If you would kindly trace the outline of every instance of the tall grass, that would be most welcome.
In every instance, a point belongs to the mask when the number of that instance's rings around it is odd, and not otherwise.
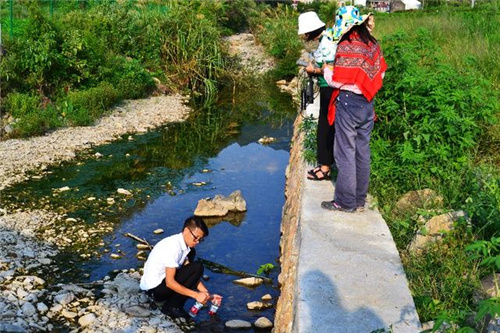
[[[500,232],[500,173],[498,169],[500,138],[498,119],[500,108],[500,30],[500,2],[478,3],[474,10],[461,6],[432,7],[428,11],[391,14],[377,14],[375,34],[381,43],[389,66],[382,90],[376,98],[376,110],[380,120],[376,125],[372,139],[373,171],[371,191],[377,195],[402,257],[421,320],[433,320],[453,322],[462,326],[475,325],[468,319],[479,307],[472,300],[472,294],[482,276],[491,272],[479,266],[477,260],[471,259],[466,249],[478,239],[488,240]],[[393,214],[393,206],[402,193],[431,186],[445,198],[444,211],[464,209],[469,216],[471,224],[460,222],[442,242],[431,246],[421,255],[408,253],[407,246],[419,227],[418,215],[398,216]],[[420,210],[419,214],[430,214]]]
[[[79,108],[79,104],[72,103],[69,93],[73,91],[83,95],[85,90],[111,85],[113,89],[105,89],[101,96],[111,103],[103,101],[103,105],[110,105],[122,99],[145,97],[155,89],[153,77],[157,78],[171,91],[178,91],[211,98],[216,94],[223,78],[231,74],[229,70],[231,64],[226,51],[222,33],[229,32],[227,22],[239,22],[241,28],[246,20],[242,13],[234,10],[234,3],[225,1],[132,1],[70,1],[57,5],[52,16],[48,11],[47,2],[25,1],[16,3],[17,13],[16,20],[29,21],[11,39],[3,33],[7,55],[1,58],[0,73],[3,96],[16,93],[30,101],[31,96],[37,95],[42,102],[28,114],[33,118],[44,115],[50,115],[43,128],[35,131],[33,126],[22,128],[26,122],[21,119],[16,123],[12,136],[27,136],[41,133],[55,127],[74,124],[90,124],[104,112],[100,109]],[[6,103],[6,111],[12,113],[11,104]],[[234,14],[230,21],[226,13]],[[52,113],[43,112],[48,106]],[[30,123],[38,123],[31,118]]]

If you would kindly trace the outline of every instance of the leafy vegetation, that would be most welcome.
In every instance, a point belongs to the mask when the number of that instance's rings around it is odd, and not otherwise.
[[[168,91],[182,91],[209,98],[216,93],[224,77],[231,75],[232,61],[228,56],[222,39],[223,33],[231,33],[248,25],[248,21],[241,9],[241,2],[215,1],[87,1],[83,2],[74,0],[58,4],[49,12],[47,1],[19,2],[15,4],[15,33],[13,39],[4,34],[6,55],[1,58],[0,67],[1,88],[4,96],[15,94],[27,95],[30,112],[17,113],[13,136],[26,136],[40,134],[55,127],[70,125],[89,125],[119,100],[149,96],[155,89],[154,79],[166,86]],[[85,106],[80,101],[96,93],[100,95]],[[7,112],[12,113],[13,103],[7,102]],[[229,28],[230,24],[236,24],[234,31]]]
[[[500,228],[500,174],[498,170],[500,139],[498,120],[500,105],[500,70],[498,66],[500,49],[498,26],[500,22],[500,4],[496,2],[477,2],[476,7],[453,5],[433,6],[427,11],[391,14],[377,13],[375,33],[381,44],[388,65],[383,88],[376,99],[375,106],[378,118],[372,136],[372,174],[370,192],[375,195],[399,249],[421,321],[435,320],[435,330],[444,323],[448,324],[446,331],[474,332],[472,328],[487,314],[499,314],[498,297],[475,303],[472,296],[482,277],[500,270],[498,255],[498,232]],[[421,217],[429,218],[442,212],[461,209],[467,213],[467,218],[456,222],[453,230],[445,235],[442,241],[431,244],[420,254],[408,251],[409,243],[422,226]],[[430,210],[422,209],[405,215],[395,214],[394,207],[401,195],[409,191],[426,188],[435,189],[444,199],[444,205]],[[307,160],[314,160],[314,127],[305,120],[301,128],[306,132],[304,155]]]
[[[479,279],[493,271],[479,263],[479,257],[469,256],[468,249],[485,249],[487,240],[498,234],[500,224],[498,154],[498,126],[500,86],[498,66],[492,66],[491,61],[498,61],[499,47],[497,41],[500,34],[491,29],[500,23],[499,3],[481,3],[473,10],[468,7],[441,7],[422,12],[376,16],[376,33],[381,43],[389,67],[384,82],[384,88],[377,97],[376,109],[379,119],[372,136],[372,179],[371,192],[377,196],[401,254],[421,320],[436,320],[436,327],[445,322],[457,324],[464,330],[473,325],[469,320],[471,311],[478,314],[477,319],[497,309],[494,300],[474,304],[472,294],[479,284]],[[406,248],[419,226],[415,215],[401,217],[393,214],[393,208],[400,195],[408,191],[431,187],[445,198],[445,210],[466,210],[471,223],[457,223],[454,231],[446,235],[442,242],[431,245],[420,255],[410,253]],[[492,49],[485,49],[485,45],[491,45]]]

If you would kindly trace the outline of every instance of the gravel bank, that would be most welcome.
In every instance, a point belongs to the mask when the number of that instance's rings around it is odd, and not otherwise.
[[[82,127],[75,127],[60,129],[44,136],[27,139],[13,139],[0,142],[0,190],[15,183],[25,180],[28,172],[41,172],[49,165],[73,159],[76,152],[93,146],[110,142],[127,133],[139,133],[146,132],[150,129],[172,122],[178,122],[184,120],[189,112],[189,108],[184,105],[185,98],[179,95],[153,97],[139,100],[127,101],[113,110],[112,114],[103,118],[94,126]]]

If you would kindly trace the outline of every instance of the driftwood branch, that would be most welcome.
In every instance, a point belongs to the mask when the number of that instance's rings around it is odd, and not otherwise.
[[[230,268],[221,264],[216,263],[211,261],[200,258],[198,259],[209,269],[214,272],[238,276],[243,277],[254,277],[263,279],[265,283],[273,284],[272,283],[272,279],[258,275],[241,271],[237,271]]]
[[[134,235],[130,233],[125,233],[124,236],[131,238],[143,244],[148,246],[150,250],[154,247],[148,242],[148,241],[144,239]]]

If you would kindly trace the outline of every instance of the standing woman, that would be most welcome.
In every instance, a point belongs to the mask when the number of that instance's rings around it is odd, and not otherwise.
[[[351,6],[340,7],[337,12],[334,30],[334,37],[340,37],[333,68],[325,67],[325,78],[330,86],[334,88],[328,114],[329,123],[334,123],[335,129],[334,155],[338,173],[333,201],[324,201],[321,205],[324,209],[349,212],[360,211],[364,210],[369,183],[371,154],[370,149],[370,135],[374,125],[374,114],[373,100],[376,94],[382,86],[382,82],[387,66],[377,40],[371,35],[370,31],[373,27],[369,25],[369,15],[361,16],[358,8]]]
[[[334,128],[333,124],[329,124],[327,118],[328,112],[328,108],[333,89],[328,85],[323,76],[323,70],[321,67],[325,64],[333,63],[335,55],[336,45],[332,38],[333,30],[325,28],[325,24],[319,18],[315,12],[307,12],[301,14],[298,19],[298,34],[303,35],[307,41],[315,40],[319,40],[319,45],[314,54],[314,59],[320,68],[315,67],[310,63],[305,69],[308,74],[317,76],[320,89],[320,108],[317,131],[317,158],[318,166],[308,171],[307,178],[311,180],[330,180],[330,166],[334,163],[333,154]]]

